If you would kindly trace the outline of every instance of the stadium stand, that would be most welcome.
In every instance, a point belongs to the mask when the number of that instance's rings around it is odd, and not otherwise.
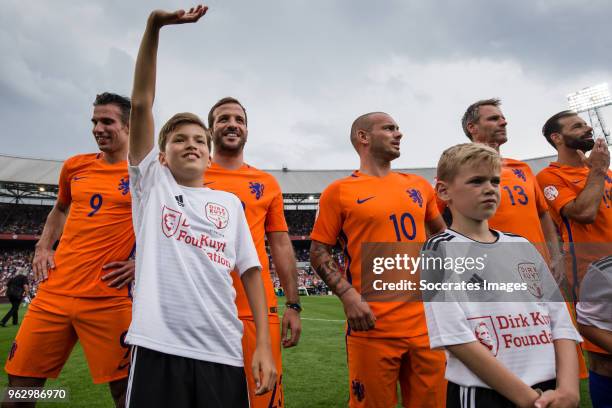
[[[23,235],[40,235],[44,226],[45,220],[52,207],[46,206],[25,204],[21,205],[0,203],[0,234]]]
[[[31,283],[33,280],[33,274],[31,265],[34,252],[32,249],[21,249],[11,248],[9,249],[0,249],[0,296],[5,296],[7,283],[10,278],[17,274],[25,274]],[[35,288],[31,291],[35,294]]]
[[[311,231],[314,224],[316,210],[285,210],[285,216],[287,223],[289,227],[289,234],[293,236],[302,236],[309,235]]]
[[[57,182],[62,165],[62,161],[24,158],[0,155],[0,297],[4,295],[6,281],[18,271],[25,271],[32,281],[31,262],[35,242],[42,231],[47,214],[51,209],[57,194]],[[328,294],[327,287],[311,268],[309,262],[310,232],[314,223],[318,199],[322,190],[333,181],[350,175],[353,170],[292,170],[284,168],[280,170],[266,170],[276,178],[282,188],[285,205],[285,215],[298,263],[298,283],[301,294]],[[530,160],[525,160],[536,174],[550,162],[554,160],[554,155]],[[420,168],[418,169],[396,169],[396,171],[417,174],[433,182],[435,175],[435,168]],[[271,272],[275,286],[282,293],[279,280],[271,262]],[[334,256],[343,268],[344,260],[338,246],[334,251]]]

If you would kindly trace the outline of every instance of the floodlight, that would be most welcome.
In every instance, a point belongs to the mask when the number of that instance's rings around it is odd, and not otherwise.
[[[39,191],[42,192],[46,191],[45,190],[45,188],[41,186],[40,188],[39,186]]]
[[[310,200],[314,200],[314,196],[312,195],[311,195],[307,198]]]
[[[566,95],[571,109],[577,112],[583,112],[607,106],[612,104],[612,98],[607,83],[603,83],[595,86],[585,88],[579,91]]]

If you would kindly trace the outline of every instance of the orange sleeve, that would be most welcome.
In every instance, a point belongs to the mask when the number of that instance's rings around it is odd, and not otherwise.
[[[319,205],[312,233],[311,234],[311,239],[330,245],[335,245],[338,237],[342,228],[342,213],[340,197],[340,187],[339,183],[334,183],[326,188],[322,193],[319,201]]]
[[[549,206],[539,185],[539,184],[535,178],[534,177],[534,181],[536,200],[536,204],[537,210],[539,215],[541,215],[549,210]]]
[[[534,175],[529,166],[526,166],[526,171],[529,177],[532,178],[534,183],[536,206],[539,216],[548,211],[549,210],[549,206],[540,187],[537,179]]]
[[[270,205],[266,216],[265,225],[265,232],[288,232],[288,227],[284,215],[284,204],[281,189],[275,179],[273,179],[274,193],[274,197]]]
[[[61,170],[58,185],[58,196],[57,200],[66,206],[71,204],[71,189],[70,184],[71,172],[69,168],[70,166],[71,159],[67,159],[64,163]]]
[[[427,204],[426,205],[426,210],[425,221],[429,221],[438,217],[442,214],[439,209],[438,198],[434,190],[429,183],[425,182],[423,189]],[[446,203],[441,200],[444,205],[446,208]]]
[[[556,213],[561,214],[561,211],[564,206],[576,198],[576,194],[572,189],[568,187],[564,179],[559,175],[545,169],[539,173],[538,172],[537,179],[538,183],[548,204]]]

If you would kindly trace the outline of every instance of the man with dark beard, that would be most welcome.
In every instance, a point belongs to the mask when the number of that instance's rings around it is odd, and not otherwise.
[[[244,162],[243,150],[248,137],[247,116],[244,106],[235,98],[225,97],[213,105],[209,112],[208,121],[213,140],[213,151],[212,164],[205,172],[205,186],[212,189],[230,192],[236,195],[241,201],[262,268],[262,277],[267,299],[269,326],[273,352],[278,374],[277,382],[271,393],[255,395],[255,381],[250,370],[246,369],[250,403],[252,408],[284,407],[284,395],[282,385],[281,345],[285,348],[297,346],[301,330],[300,312],[301,308],[298,295],[296,262],[285,219],[282,193],[279,185],[272,175],[249,165]],[[236,295],[236,301],[239,318],[243,321],[244,332],[242,341],[246,368],[250,367],[256,338],[253,315],[248,303],[242,284],[236,273],[232,273]],[[265,246],[266,237],[270,250],[270,254],[287,300],[281,323],[278,316],[277,300],[269,270],[269,262]]]
[[[549,118],[544,125],[542,131],[545,138],[558,151],[558,159],[538,174],[537,178],[551,209],[551,214],[557,225],[569,255],[566,269],[569,275],[574,301],[578,300],[580,278],[585,274],[588,265],[612,253],[612,172],[609,168],[610,164],[610,154],[604,139],[593,140],[593,129],[573,111],[562,111]],[[598,393],[593,391],[601,388],[603,382],[612,387],[612,356],[591,341],[588,331],[580,330],[585,338],[584,347],[588,352],[590,363],[590,383],[593,402],[593,406],[598,406]],[[584,154],[591,151],[588,159]]]

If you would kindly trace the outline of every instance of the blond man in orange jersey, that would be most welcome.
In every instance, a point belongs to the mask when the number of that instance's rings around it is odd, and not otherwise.
[[[77,339],[83,347],[93,381],[97,383],[108,382],[116,406],[123,407],[129,366],[129,350],[124,341],[131,319],[131,303],[130,284],[134,277],[134,261],[128,260],[134,249],[134,240],[127,161],[130,106],[129,99],[105,92],[96,97],[92,119],[93,134],[101,152],[71,157],[64,163],[60,174],[58,199],[47,219],[42,235],[36,246],[33,267],[36,279],[41,280],[37,295],[30,306],[10,351],[5,368],[9,376],[9,385],[16,387],[42,387],[47,378],[57,378]],[[61,235],[57,252],[51,248]]]
[[[433,234],[446,228],[436,206],[434,191],[430,184],[420,176],[392,172],[390,163],[400,155],[400,142],[402,135],[396,122],[387,113],[373,112],[359,117],[353,122],[350,139],[360,158],[360,168],[349,177],[335,181],[323,191],[320,199],[318,215],[312,232],[311,263],[319,275],[342,302],[348,322],[346,338],[349,374],[349,407],[388,407],[397,405],[397,383],[400,383],[403,407],[444,407],[446,384],[444,377],[445,359],[442,351],[430,349],[422,302],[365,302],[360,295],[369,288],[363,286],[364,276],[361,267],[361,244],[369,242],[424,242],[427,237],[426,229]],[[344,274],[332,258],[331,249],[338,241],[343,247],[347,264]]]
[[[610,168],[610,153],[604,139],[593,140],[593,130],[582,118],[572,111],[562,111],[550,117],[544,125],[542,132],[547,141],[557,150],[558,156],[557,161],[551,163],[537,175],[538,181],[552,209],[552,213],[560,231],[569,256],[567,269],[575,302],[580,291],[580,282],[586,273],[588,265],[612,254],[612,172]],[[607,379],[607,383],[612,385],[612,357],[607,351],[590,341],[590,332],[588,327],[582,326],[581,331],[585,338],[584,348],[588,351],[590,371]],[[588,159],[584,154],[591,151]]]
[[[212,165],[205,171],[205,185],[210,188],[234,193],[241,200],[262,267],[262,275],[269,311],[269,320],[273,351],[278,373],[277,383],[272,392],[264,395],[254,395],[255,383],[250,371],[246,370],[251,407],[257,408],[284,407],[284,394],[282,386],[282,370],[281,345],[285,348],[292,347],[298,344],[301,331],[300,313],[301,309],[297,288],[296,262],[284,215],[282,191],[274,177],[245,163],[243,152],[248,133],[246,110],[236,98],[227,97],[218,101],[209,111],[208,122],[213,138],[213,152]],[[255,330],[252,312],[247,301],[243,286],[236,274],[232,273],[237,294],[236,299],[239,317],[244,325],[243,345],[245,362],[245,367],[250,367],[250,360],[255,344]],[[279,321],[277,301],[269,269],[269,263],[265,248],[265,237],[269,244],[273,263],[279,277],[287,299],[281,325]]]
[[[549,265],[551,271],[559,283],[565,279],[561,252],[559,246],[559,237],[546,201],[536,178],[527,164],[521,161],[503,157],[500,181],[500,191],[501,199],[495,215],[489,220],[490,228],[519,235],[525,238],[537,248]],[[507,121],[500,107],[501,103],[500,99],[488,99],[475,102],[468,107],[461,120],[463,130],[466,136],[473,142],[485,144],[493,148],[500,154],[500,147],[508,141],[507,130]],[[587,378],[587,368],[579,344],[576,344],[579,356],[581,378]]]

